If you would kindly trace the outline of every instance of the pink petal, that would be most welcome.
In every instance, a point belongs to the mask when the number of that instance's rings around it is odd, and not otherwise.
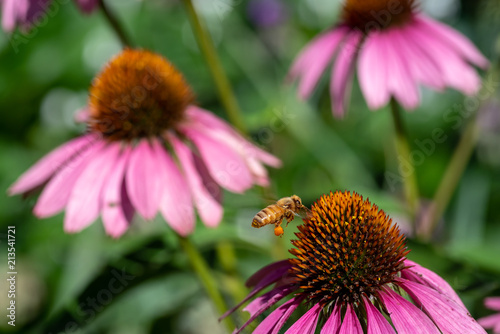
[[[480,325],[485,328],[492,328],[500,326],[500,314],[496,314],[481,318],[477,320]]]
[[[447,294],[451,298],[458,304],[465,308],[466,308],[460,298],[454,290],[445,280],[435,273],[428,269],[423,267],[416,263],[407,259],[404,261],[406,266],[410,266],[411,267],[402,271],[402,277],[411,281],[426,285],[442,293]]]
[[[126,182],[128,194],[134,207],[144,218],[149,220],[154,218],[159,208],[160,202],[162,198],[164,185],[157,181],[162,176],[158,165],[158,158],[148,141],[143,139],[132,150],[126,174]]]
[[[355,60],[358,54],[358,48],[363,36],[361,32],[355,30],[347,35],[346,40],[340,49],[332,71],[331,82],[332,109],[336,117],[341,118],[345,115],[345,111],[346,102],[349,98],[350,91],[351,91]]]
[[[419,334],[440,334],[440,332],[433,323],[430,318],[414,305],[390,289],[387,289],[379,294],[381,300],[387,310],[395,328],[398,334],[415,334],[415,329],[419,328]]]
[[[102,198],[103,202],[102,207],[102,220],[107,234],[115,238],[120,237],[128,229],[131,219],[126,215],[125,202],[122,198],[122,187],[124,186],[125,170],[130,154],[131,149],[128,145],[123,152],[118,156],[114,168],[102,190]]]
[[[186,111],[191,121],[212,137],[224,142],[228,145],[233,148],[245,157],[249,158],[253,158],[262,162],[272,167],[279,168],[282,164],[278,158],[254,145],[243,137],[228,124],[210,112],[195,106],[190,106]]]
[[[381,313],[370,301],[370,300],[365,298],[364,303],[367,315],[367,334],[396,334],[393,328],[386,319]]]
[[[80,153],[74,156],[69,163],[63,165],[63,166],[52,178],[44,188],[33,210],[35,215],[40,218],[44,218],[54,215],[63,209],[68,202],[71,193],[78,177],[87,165],[92,161],[92,157],[104,146],[105,142],[103,141],[98,141]]]
[[[267,285],[275,281],[268,281],[269,277],[275,277],[277,274],[277,277],[286,275],[288,271],[292,266],[289,260],[283,260],[281,261],[275,262],[269,265],[264,267],[258,271],[254,274],[247,280],[246,285],[248,287],[264,284]]]
[[[360,323],[358,318],[355,312],[350,304],[347,304],[347,308],[345,316],[340,329],[339,334],[363,334],[363,330]]]
[[[475,94],[480,89],[481,81],[474,69],[469,65],[452,49],[435,36],[425,33],[420,29],[420,25],[415,24],[406,29],[406,38],[413,40],[418,47],[430,57],[434,59],[436,63],[440,67],[443,78],[448,85],[466,94],[471,95]]]
[[[440,68],[433,58],[423,51],[414,40],[408,38],[406,34],[408,29],[413,29],[412,25],[406,25],[400,28],[392,30],[392,34],[393,42],[397,45],[399,45],[399,50],[414,79],[419,83],[421,83],[439,91],[444,90],[446,86]]]
[[[408,66],[407,61],[404,57],[404,53],[401,52],[397,37],[397,29],[390,29],[381,34],[385,43],[386,49],[385,48],[386,56],[385,65],[390,66],[388,69],[388,86],[390,90],[405,109],[415,109],[419,103],[419,95],[416,83]]]
[[[399,284],[412,298],[418,306],[420,306],[436,323],[443,334],[447,334],[466,333],[470,334],[479,333],[486,333],[482,327],[471,317],[467,310],[446,295],[424,285],[405,280],[401,280]]]
[[[265,311],[278,302],[293,291],[295,287],[286,286],[282,286],[276,288],[261,296],[252,301],[249,305],[242,310],[247,311],[251,314],[250,319],[245,322],[242,327],[234,331],[233,334],[238,334],[246,327],[251,323]]]
[[[489,62],[481,53],[469,39],[457,31],[446,25],[432,19],[422,14],[419,14],[414,17],[415,21],[421,23],[420,28],[425,30],[429,34],[439,37],[443,43],[447,43],[469,61],[474,64],[482,68],[486,68],[489,66]]]
[[[231,148],[223,142],[215,140],[214,138],[202,132],[191,129],[185,129],[185,133],[195,144],[203,160],[211,175],[219,185],[235,193],[241,193],[253,186],[253,179],[246,163],[239,153]]]
[[[224,313],[219,319],[222,319],[233,313],[237,309],[247,301],[254,297],[258,293],[273,283],[285,278],[289,269],[291,266],[288,260],[284,260],[272,264],[265,267],[260,270],[256,273],[247,281],[246,286],[255,286],[249,294],[239,303],[231,309]]]
[[[300,76],[299,91],[299,97],[306,100],[312,93],[319,80],[332,58],[336,49],[349,31],[347,27],[341,26],[319,36],[305,47],[303,51],[299,55],[293,65],[289,75],[292,80],[294,80]]]
[[[291,315],[305,298],[304,296],[299,296],[293,298],[280,306],[262,321],[253,332],[253,334],[278,334],[280,330]]]
[[[18,3],[24,0],[3,0],[2,7],[2,27],[4,30],[9,32],[14,30],[15,29],[18,18]]]
[[[26,192],[33,189],[47,181],[50,177],[60,169],[64,168],[66,164],[72,164],[71,159],[82,152],[90,146],[97,140],[96,136],[91,134],[76,138],[60,146],[42,158],[19,178],[9,189],[9,194],[17,194]]]
[[[64,228],[67,233],[75,233],[80,231],[89,225],[98,218],[101,206],[101,191],[107,180],[110,176],[115,166],[120,148],[120,144],[116,143],[112,143],[95,154],[78,177],[70,196],[66,210],[64,222]]]
[[[340,314],[341,308],[338,303],[336,303],[332,312],[332,313],[327,320],[323,326],[320,333],[322,334],[326,334],[337,333],[339,330],[342,324],[341,313]]]
[[[153,147],[159,160],[158,165],[163,175],[158,181],[164,186],[164,191],[160,206],[160,210],[165,219],[174,230],[182,236],[186,236],[193,232],[195,225],[195,218],[193,204],[188,184],[186,180],[175,163],[161,143],[155,140]]]
[[[375,31],[367,36],[360,52],[358,64],[358,77],[361,89],[369,107],[374,110],[385,106],[389,101],[390,97],[390,93],[388,85],[390,73],[388,67],[383,65],[387,63],[386,47],[383,40],[382,33]]]
[[[287,334],[314,334],[315,332],[319,316],[322,309],[321,304],[317,303],[309,310],[298,320],[284,333]]]
[[[196,206],[201,219],[208,227],[216,227],[221,221],[223,214],[223,209],[221,205],[205,186],[203,182],[202,178],[196,169],[194,158],[192,153],[186,145],[173,135],[169,135],[168,138],[172,145],[182,167],[185,176],[188,183]]]
[[[486,307],[493,310],[500,311],[500,297],[487,297],[489,298],[485,298],[484,303],[485,307]]]

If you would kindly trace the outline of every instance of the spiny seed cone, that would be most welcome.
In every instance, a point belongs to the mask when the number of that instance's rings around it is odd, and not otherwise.
[[[379,30],[394,25],[401,25],[409,20],[416,7],[416,0],[347,0],[344,5],[343,16],[344,22],[348,25],[354,28],[357,28],[366,33],[375,29]]]
[[[353,303],[361,300],[362,295],[369,296],[376,295],[383,285],[393,282],[404,267],[403,261],[408,253],[405,244],[405,238],[398,228],[384,212],[356,193],[344,192],[335,192],[321,197],[312,207],[312,217],[299,226],[298,239],[291,242],[296,248],[289,250],[296,258],[290,260],[292,267],[290,273],[309,301],[326,305],[337,300]]]
[[[89,124],[92,129],[101,133],[109,140],[131,140],[139,138],[159,136],[166,130],[174,128],[177,123],[183,120],[185,110],[187,106],[193,103],[194,95],[181,73],[169,62],[162,56],[146,50],[125,49],[108,63],[101,72],[94,80],[90,89],[90,96],[89,105],[90,117]]]

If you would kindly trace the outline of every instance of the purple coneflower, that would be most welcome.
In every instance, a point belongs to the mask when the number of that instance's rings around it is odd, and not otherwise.
[[[0,3],[2,11],[2,26],[5,31],[12,31],[18,26],[27,29],[38,20],[40,20],[46,16],[50,12],[58,11],[55,9],[49,9],[53,0],[1,0]],[[88,13],[95,9],[98,4],[98,0],[74,0],[83,12]],[[60,3],[52,5],[59,7]]]
[[[484,329],[472,318],[453,289],[439,275],[405,258],[409,251],[405,245],[405,238],[398,228],[384,212],[357,194],[336,192],[320,198],[312,207],[312,216],[299,227],[298,240],[291,241],[295,247],[290,252],[295,258],[275,263],[260,270],[249,279],[247,284],[254,287],[251,293],[238,305],[223,316],[226,316],[267,287],[274,285],[271,290],[250,302],[244,310],[250,312],[250,318],[236,333],[240,332],[272,306],[289,295],[293,295],[291,299],[283,303],[258,324],[253,333],[265,334],[278,333],[292,313],[302,304],[309,309],[285,333],[296,333],[313,334],[319,327],[322,334],[378,334],[403,333],[407,334],[448,333],[485,333]]]
[[[481,81],[471,64],[484,68],[488,66],[488,61],[466,37],[451,28],[428,17],[418,11],[416,7],[417,0],[394,1],[390,0],[346,0],[343,9],[342,22],[333,28],[319,36],[307,46],[297,58],[290,72],[291,79],[299,79],[299,96],[305,100],[311,95],[321,76],[333,58],[333,66],[330,84],[332,107],[335,116],[342,117],[346,110],[345,104],[351,89],[351,83],[356,65],[361,90],[370,109],[377,109],[386,105],[393,96],[406,109],[415,109],[420,101],[418,86],[422,84],[438,91],[451,87],[469,95],[475,94],[480,89]]]
[[[41,186],[43,190],[34,208],[35,215],[41,218],[52,216],[65,209],[64,227],[66,232],[78,232],[101,216],[106,232],[115,237],[122,235],[128,227],[136,210],[145,219],[153,219],[159,211],[173,229],[184,236],[192,232],[195,224],[194,205],[201,219],[207,226],[216,227],[220,221],[224,212],[220,203],[221,187],[239,194],[256,184],[268,186],[268,175],[263,163],[278,167],[281,161],[247,141],[225,122],[209,112],[193,105],[194,95],[181,74],[162,56],[147,51],[126,49],[107,64],[91,85],[88,109],[78,116],[87,120],[89,133],[70,141],[51,152],[20,177],[10,189],[11,194],[28,193]]]
[[[498,313],[482,318],[478,319],[479,324],[488,329],[493,329],[493,334],[500,334],[500,313]],[[485,306],[490,309],[496,311],[500,311],[500,297],[489,297],[484,300]]]

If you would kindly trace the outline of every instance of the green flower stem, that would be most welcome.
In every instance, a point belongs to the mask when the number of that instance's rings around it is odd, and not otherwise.
[[[401,110],[396,101],[392,99],[390,104],[396,133],[396,145],[398,157],[410,162],[410,147],[407,134],[403,122],[401,115]],[[419,204],[419,193],[417,179],[415,170],[411,170],[408,175],[401,175],[403,179],[405,196],[409,211],[415,229],[415,220]],[[397,163],[399,164],[399,159],[397,159]]]
[[[242,118],[241,111],[233,91],[219,59],[212,41],[195,9],[191,0],[183,0],[185,7],[187,11],[194,35],[195,35],[200,49],[205,58],[218,91],[221,101],[224,106],[230,121],[240,132],[246,135],[247,134],[247,130]]]
[[[477,112],[468,123],[459,143],[447,168],[437,190],[432,203],[426,215],[425,228],[421,233],[421,237],[425,240],[430,240],[441,218],[449,203],[454,192],[458,185],[471,157],[477,142],[478,136],[478,130],[476,120]]]
[[[233,298],[235,302],[239,302],[245,298],[248,292],[248,290],[243,283],[237,272],[237,258],[235,250],[233,244],[229,241],[221,241],[217,243],[216,248],[218,259],[227,277],[225,278],[226,282],[225,286]]]
[[[207,264],[197,249],[188,238],[178,236],[178,238],[180,245],[185,252],[194,270],[208,295],[211,299],[220,315],[228,310],[223,298],[218,289],[216,281]],[[227,328],[231,333],[234,330],[235,326],[231,318],[227,317],[224,321]]]
[[[124,29],[117,18],[116,17],[109,9],[105,3],[104,0],[99,0],[98,2],[101,9],[108,22],[117,35],[121,42],[123,47],[131,47],[133,46]]]

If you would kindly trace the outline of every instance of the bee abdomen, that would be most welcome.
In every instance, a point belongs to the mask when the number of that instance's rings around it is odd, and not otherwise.
[[[256,228],[259,228],[266,225],[270,224],[275,223],[276,219],[279,214],[276,210],[282,211],[281,208],[280,208],[275,205],[272,205],[265,208],[256,214],[252,222],[252,226]]]

